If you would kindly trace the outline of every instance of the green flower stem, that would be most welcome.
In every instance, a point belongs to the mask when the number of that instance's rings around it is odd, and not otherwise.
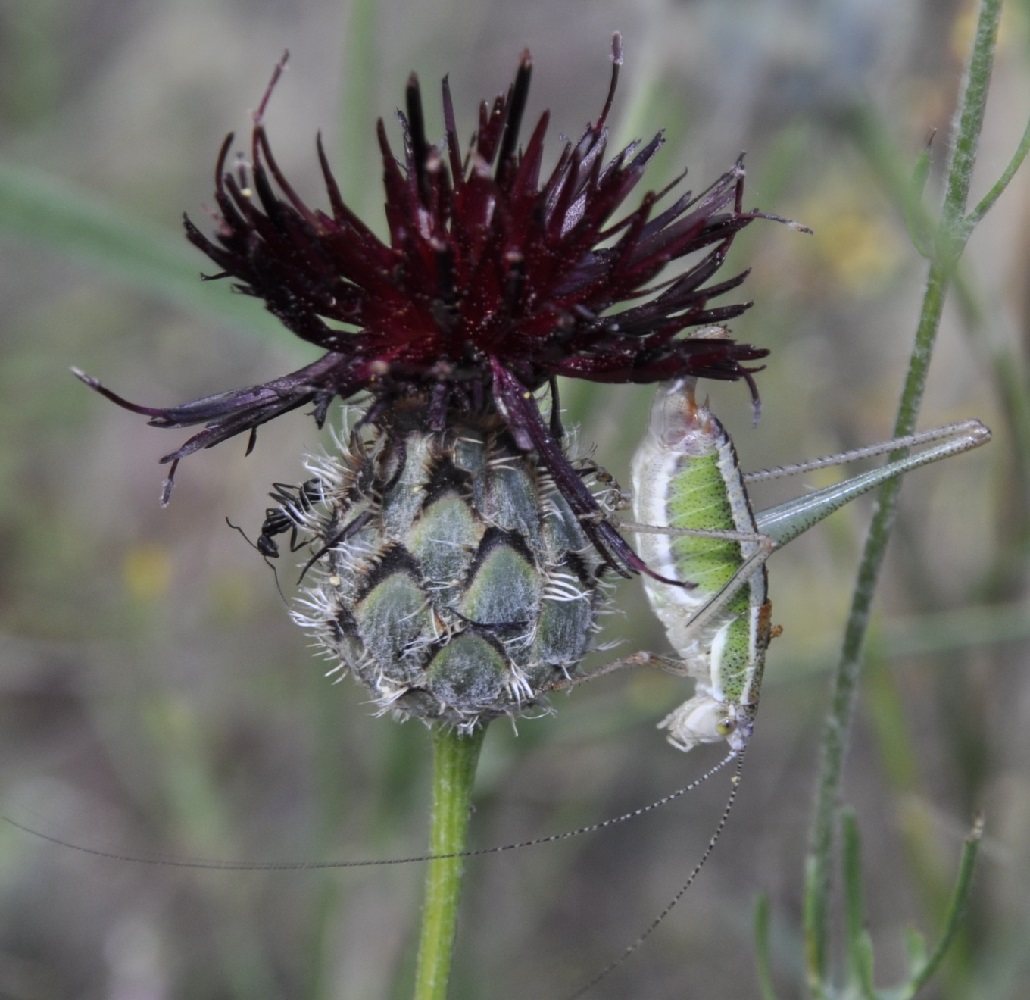
[[[451,728],[439,727],[433,731],[434,764],[430,844],[429,852],[437,858],[428,863],[414,996],[416,1000],[445,1000],[451,967],[464,858],[455,856],[466,850],[471,793],[485,730],[480,726],[470,735],[461,735]]]
[[[882,487],[856,580],[851,609],[844,636],[824,735],[821,771],[817,789],[806,872],[805,930],[809,989],[814,996],[821,996],[827,978],[830,878],[845,747],[853,713],[863,647],[874,591],[895,517],[900,478]],[[983,120],[1002,0],[981,0],[976,34],[968,67],[956,135],[948,167],[946,193],[921,314],[895,426],[896,437],[914,431],[948,287],[970,230],[965,214],[970,181]]]

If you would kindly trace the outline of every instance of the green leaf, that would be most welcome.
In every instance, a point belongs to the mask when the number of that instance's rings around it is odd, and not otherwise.
[[[926,259],[931,259],[934,252],[933,238],[934,226],[924,206],[923,195],[929,175],[931,159],[931,145],[929,141],[916,160],[903,204],[904,219],[910,239],[917,251]]]
[[[978,814],[966,839],[961,857],[958,876],[953,890],[940,939],[933,953],[911,979],[909,996],[913,996],[927,983],[939,966],[955,937],[964,916],[972,889],[973,875],[984,831],[984,817]]]
[[[995,203],[1007,186],[1024,161],[1030,149],[1030,120],[1016,150],[1002,174],[996,182],[971,212],[967,214],[963,221],[963,225],[967,237]]]
[[[920,971],[925,966],[927,959],[927,948],[925,936],[914,927],[908,927],[905,934],[906,942],[906,951],[910,973],[910,978],[915,979]]]

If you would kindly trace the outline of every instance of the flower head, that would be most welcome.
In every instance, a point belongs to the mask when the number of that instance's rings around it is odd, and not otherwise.
[[[755,398],[751,363],[768,351],[721,338],[683,336],[687,328],[723,323],[744,311],[750,303],[720,301],[743,281],[747,272],[716,279],[735,234],[764,213],[742,210],[744,172],[741,160],[699,196],[677,192],[679,180],[664,191],[645,193],[634,209],[624,207],[663,140],[662,134],[606,158],[608,120],[621,62],[621,41],[615,36],[610,89],[600,115],[577,142],[567,142],[550,171],[544,170],[544,142],[550,115],[543,113],[523,144],[520,135],[533,65],[525,51],[507,94],[481,105],[476,133],[463,153],[448,83],[443,81],[444,142],[434,146],[426,136],[420,86],[413,74],[407,85],[401,157],[394,154],[381,119],[377,131],[383,164],[388,238],[382,241],[343,202],[319,138],[316,146],[328,198],[328,211],[307,206],[284,177],[272,153],[262,120],[285,59],[280,63],[254,117],[249,160],[227,163],[233,136],[225,138],[216,164],[216,229],[210,238],[186,217],[186,234],[243,293],[257,297],[295,334],[327,351],[319,360],[271,381],[163,409],[132,404],[79,372],[89,386],[160,427],[205,426],[161,461],[171,464],[164,500],[180,458],[246,431],[253,437],[259,425],[310,402],[320,427],[332,400],[366,392],[371,398],[362,421],[376,423],[398,406],[419,408],[430,431],[443,431],[455,416],[497,416],[519,450],[534,453],[605,562],[621,572],[648,570],[607,519],[563,448],[556,379],[561,376],[607,383],[650,383],[688,376],[747,381]],[[693,256],[682,271],[663,279],[667,265]],[[550,392],[549,416],[540,411],[538,390]]]

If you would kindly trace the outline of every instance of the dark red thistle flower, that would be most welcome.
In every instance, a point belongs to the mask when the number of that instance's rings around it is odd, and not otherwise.
[[[622,572],[647,570],[607,519],[563,448],[555,379],[562,376],[606,383],[649,383],[687,376],[746,381],[757,398],[748,363],[766,356],[767,350],[720,339],[682,336],[688,328],[727,322],[751,303],[712,304],[741,284],[748,272],[715,280],[736,233],[765,213],[742,210],[744,168],[739,161],[700,196],[670,188],[644,194],[635,208],[623,209],[663,140],[662,134],[606,158],[607,123],[622,59],[620,39],[615,36],[610,90],[600,115],[577,142],[567,142],[552,170],[544,173],[544,142],[550,116],[544,112],[522,146],[520,134],[532,69],[528,50],[506,95],[481,105],[477,131],[463,154],[448,84],[443,80],[444,142],[439,148],[426,137],[420,86],[414,74],[407,85],[402,157],[395,157],[381,119],[377,131],[382,156],[389,237],[384,243],[343,203],[319,137],[317,145],[330,211],[307,207],[276,164],[263,124],[265,107],[286,59],[280,64],[254,117],[249,163],[227,164],[233,136],[223,142],[216,168],[217,229],[209,238],[186,217],[186,234],[243,293],[257,297],[295,334],[328,352],[312,364],[263,384],[216,394],[166,409],[132,404],[79,372],[90,387],[160,427],[205,426],[161,461],[171,464],[164,500],[180,458],[246,431],[253,437],[259,425],[310,402],[320,427],[332,400],[365,391],[372,397],[363,422],[380,422],[393,408],[421,406],[428,429],[441,432],[455,415],[497,414],[519,450],[535,453],[606,562]],[[696,256],[676,277],[662,279],[666,266]],[[545,385],[550,393],[549,418],[543,417],[536,394]]]

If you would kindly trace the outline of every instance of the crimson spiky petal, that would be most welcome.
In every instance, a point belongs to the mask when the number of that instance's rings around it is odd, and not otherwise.
[[[723,323],[746,310],[751,303],[712,304],[742,283],[747,272],[713,282],[737,232],[765,213],[742,210],[744,171],[741,160],[696,198],[686,191],[660,209],[680,180],[618,216],[664,138],[631,145],[606,161],[607,123],[621,63],[621,42],[616,35],[610,88],[600,116],[576,143],[567,142],[550,173],[543,172],[543,150],[549,115],[543,113],[522,149],[518,141],[533,67],[525,51],[508,93],[480,106],[478,129],[464,154],[459,146],[449,86],[443,80],[444,142],[440,149],[426,137],[418,79],[410,77],[401,122],[404,155],[395,156],[381,119],[376,132],[383,162],[388,240],[381,241],[343,202],[319,137],[317,148],[330,210],[308,208],[285,179],[271,151],[263,123],[264,110],[286,58],[279,64],[253,121],[250,161],[227,165],[232,135],[222,145],[216,169],[216,231],[208,238],[186,217],[186,234],[243,293],[257,297],[297,336],[328,351],[320,360],[272,381],[165,409],[136,406],[82,375],[88,385],[160,427],[205,426],[162,461],[176,465],[184,456],[248,430],[309,402],[320,426],[332,399],[366,391],[373,397],[367,419],[376,419],[402,398],[423,397],[431,430],[443,430],[451,412],[500,411],[519,447],[537,452],[608,562],[622,570],[647,570],[604,517],[563,452],[554,388],[557,375],[608,383],[648,383],[686,376],[746,380],[755,396],[751,363],[768,351],[721,338],[683,336],[688,328]],[[545,424],[534,393],[547,384],[552,390],[552,418]],[[694,255],[682,273],[661,281],[666,266]]]

